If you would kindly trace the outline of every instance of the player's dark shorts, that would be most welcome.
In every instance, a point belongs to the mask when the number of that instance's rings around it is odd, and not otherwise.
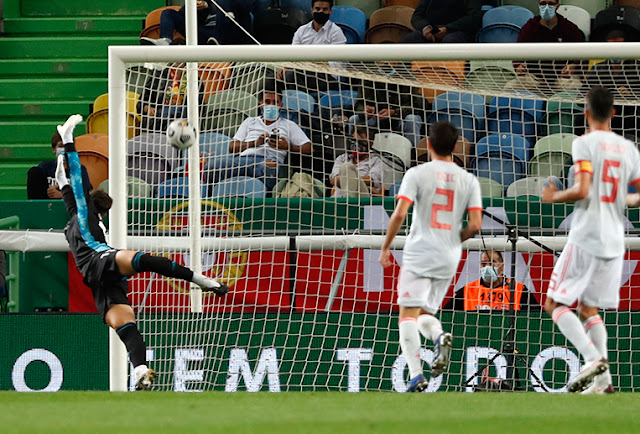
[[[127,296],[128,284],[126,278],[120,274],[116,262],[115,257],[118,250],[113,249],[107,251],[95,254],[87,268],[87,272],[84,279],[84,283],[91,288],[97,309],[104,319],[105,316],[111,305],[116,304],[121,304],[130,305]]]

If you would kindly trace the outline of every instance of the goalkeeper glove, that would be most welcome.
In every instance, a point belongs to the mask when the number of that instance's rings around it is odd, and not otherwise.
[[[63,125],[58,125],[57,130],[61,137],[64,145],[68,144],[73,143],[73,133],[75,126],[83,120],[82,116],[78,114],[74,115],[71,115]]]
[[[59,155],[56,169],[55,173],[55,177],[58,184],[60,191],[65,186],[69,185],[69,181],[67,177],[65,172],[64,161],[65,155]]]

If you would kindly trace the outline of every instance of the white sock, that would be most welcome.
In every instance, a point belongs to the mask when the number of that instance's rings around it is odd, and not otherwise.
[[[192,282],[194,283],[201,287],[210,288],[220,286],[215,284],[218,283],[213,279],[207,277],[201,274],[193,272]]]
[[[592,340],[595,346],[604,358],[608,360],[608,344],[607,346],[608,336],[607,331],[602,319],[599,315],[595,315],[583,321],[584,328],[588,337]],[[594,379],[598,388],[605,388],[612,383],[612,379],[610,371],[608,370]]]
[[[425,338],[435,342],[438,337],[443,331],[442,326],[440,322],[435,316],[427,314],[419,315],[417,322],[418,328],[420,332]]]
[[[601,358],[602,356],[584,330],[583,325],[575,314],[567,306],[560,306],[555,309],[552,314],[553,320],[563,334],[583,356],[586,362],[592,362]]]
[[[136,379],[136,380],[142,377],[147,372],[148,368],[145,364],[141,364],[143,365],[139,365],[134,368],[134,375]]]
[[[419,375],[423,374],[422,363],[420,356],[420,339],[418,331],[416,319],[411,317],[400,318],[399,325],[400,345],[404,356],[407,362],[410,374],[410,378],[414,378]]]

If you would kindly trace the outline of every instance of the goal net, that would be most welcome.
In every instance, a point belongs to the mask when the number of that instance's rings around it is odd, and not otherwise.
[[[585,131],[584,94],[592,85],[611,87],[616,97],[615,131],[635,141],[639,90],[637,44],[521,44],[485,44],[442,47],[381,45],[326,47],[110,47],[109,87],[110,155],[109,190],[115,201],[109,218],[112,245],[165,256],[227,283],[232,289],[225,297],[209,296],[183,282],[148,273],[130,279],[130,297],[148,348],[149,365],[159,372],[156,389],[183,391],[406,391],[408,371],[398,344],[396,285],[411,216],[394,243],[394,265],[384,270],[376,261],[403,174],[412,166],[428,161],[426,138],[433,122],[447,120],[458,126],[460,137],[454,153],[455,162],[480,178],[485,211],[482,235],[465,243],[463,256],[438,316],[455,337],[450,371],[430,381],[429,391],[469,391],[497,384],[495,378],[508,379],[523,391],[562,392],[583,361],[541,309],[556,256],[565,244],[573,206],[541,204],[538,194],[549,175],[560,189],[573,184],[571,142]],[[619,309],[604,312],[615,388],[630,392],[638,387],[634,366],[640,361],[640,349],[631,334],[640,304],[637,241],[638,210],[627,210],[627,245]],[[169,121],[185,117],[200,128],[199,143],[182,152],[169,144],[164,132]],[[112,347],[112,390],[128,387],[122,350],[114,340]],[[488,260],[500,271],[492,290],[481,279],[482,251],[495,251]],[[432,342],[424,342],[421,355],[427,375],[433,357]],[[510,290],[506,282],[512,277],[518,283]],[[511,226],[518,230],[515,237],[508,238]]]

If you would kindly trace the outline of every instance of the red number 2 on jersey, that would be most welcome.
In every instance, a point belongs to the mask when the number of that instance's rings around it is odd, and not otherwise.
[[[446,197],[446,204],[432,204],[431,221],[431,227],[438,229],[451,230],[452,228],[451,224],[437,222],[437,215],[438,211],[453,212],[454,196],[454,190],[441,188],[436,188],[436,195],[442,195]]]
[[[602,182],[607,183],[613,184],[612,191],[609,196],[601,196],[601,201],[607,203],[612,203],[616,201],[618,191],[619,187],[619,178],[609,175],[609,167],[620,167],[620,161],[610,160],[604,160],[604,163],[602,175]]]

